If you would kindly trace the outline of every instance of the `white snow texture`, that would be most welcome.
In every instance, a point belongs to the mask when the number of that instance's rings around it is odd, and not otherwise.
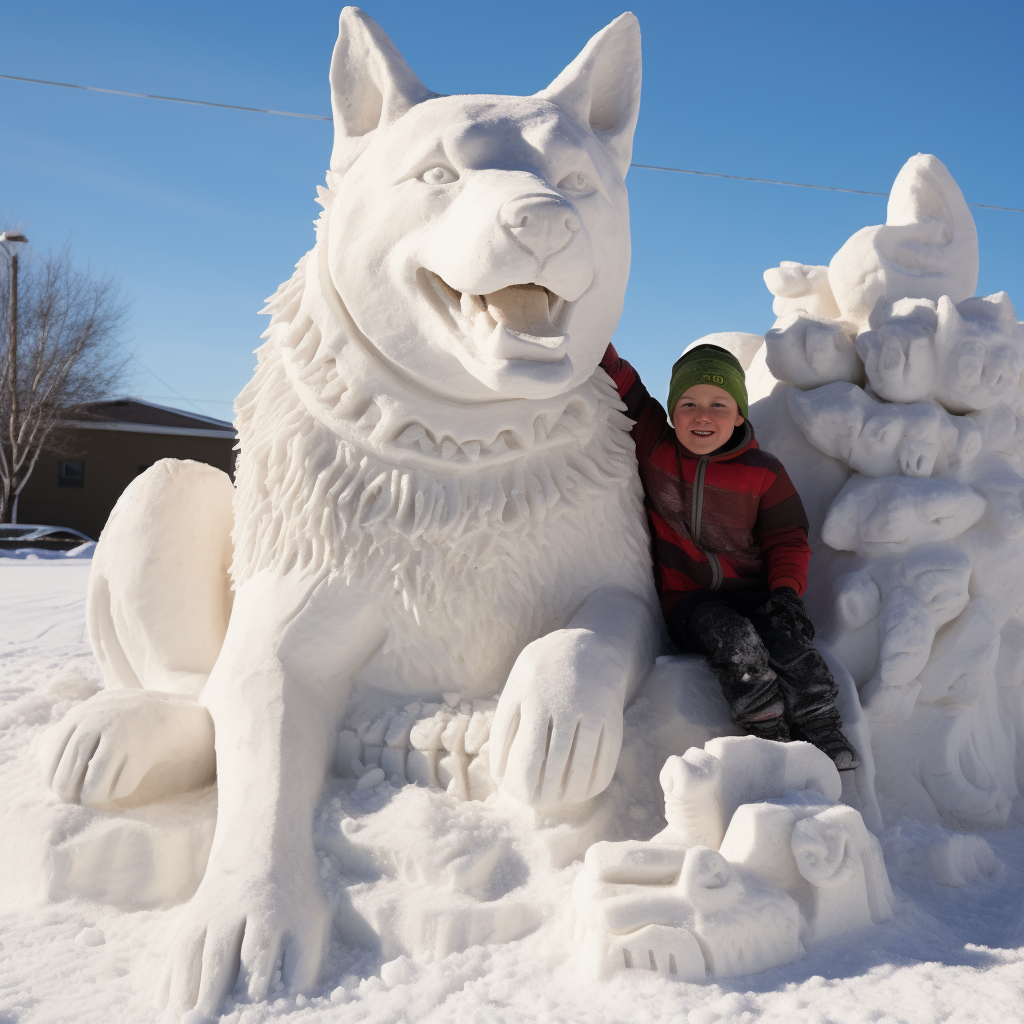
[[[314,247],[269,302],[271,321],[255,375],[236,403],[241,450],[236,481],[195,462],[159,462],[125,490],[92,557],[84,612],[94,663],[75,635],[81,603],[0,604],[25,636],[0,652],[12,674],[0,769],[7,779],[0,875],[12,943],[50,925],[112,978],[140,957],[127,1019],[147,1019],[143,998],[190,1024],[224,1011],[228,1021],[450,1019],[440,1005],[476,978],[490,986],[465,1019],[666,1020],[686,998],[689,1024],[803,1012],[716,981],[763,971],[770,987],[839,961],[866,979],[878,966],[851,954],[870,926],[886,950],[906,948],[952,888],[998,886],[1007,871],[983,838],[948,831],[1007,824],[1024,778],[1024,492],[1020,381],[1024,336],[1006,294],[975,298],[978,252],[973,222],[955,182],[935,157],[914,156],[896,178],[886,225],[858,231],[825,269],[786,261],[765,275],[779,320],[764,337],[728,332],[706,338],[735,352],[748,371],[752,421],[763,447],[782,458],[807,505],[815,554],[807,600],[861,767],[842,776],[816,748],[737,736],[719,686],[702,658],[664,656],[629,420],[599,362],[619,319],[629,268],[626,174],[640,97],[639,29],[632,14],[614,20],[536,97],[437,96],[421,84],[381,29],[360,10],[345,8],[330,73],[336,137]],[[104,984],[74,1008],[59,992],[23,999],[26,971],[15,965],[12,1010],[18,1020],[117,1020]],[[88,552],[79,564],[25,558],[0,570],[23,587],[47,572],[80,588]],[[524,1004],[515,979],[534,972],[559,992],[561,970],[569,993]],[[593,994],[579,994],[575,963],[600,978]],[[895,880],[919,892],[901,911],[882,853]],[[42,783],[26,769],[30,741]]]

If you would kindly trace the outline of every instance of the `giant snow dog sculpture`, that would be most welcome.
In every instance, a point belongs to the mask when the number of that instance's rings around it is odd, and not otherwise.
[[[310,821],[342,718],[352,718],[362,758],[374,755],[366,729],[384,708],[412,709],[379,740],[399,772],[411,741],[414,777],[437,780],[440,739],[458,756],[440,775],[467,791],[469,760],[524,803],[579,803],[607,787],[621,744],[623,707],[657,653],[657,616],[629,427],[610,381],[595,371],[621,313],[629,265],[626,175],[640,99],[639,29],[627,13],[599,33],[550,87],[533,97],[437,96],[421,84],[377,25],[358,9],[343,10],[330,73],[335,140],[315,246],[270,301],[271,323],[255,375],[236,403],[241,447],[235,495],[227,477],[193,463],[160,463],[127,488],[98,545],[88,599],[88,629],[108,687],[62,721],[48,747],[48,772],[57,795],[101,808],[156,797],[218,776],[219,816],[206,874],[182,919],[163,985],[171,1006],[212,1009],[234,985],[239,963],[251,997],[265,997],[280,953],[285,981],[297,989],[316,979],[330,920],[317,892]]]

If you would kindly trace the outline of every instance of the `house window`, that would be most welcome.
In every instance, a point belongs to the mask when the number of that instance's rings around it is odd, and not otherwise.
[[[59,472],[58,485],[62,487],[76,487],[80,488],[84,486],[84,462],[80,461],[67,461],[61,460],[59,464]]]

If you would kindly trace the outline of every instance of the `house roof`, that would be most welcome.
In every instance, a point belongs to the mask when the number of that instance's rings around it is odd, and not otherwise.
[[[62,420],[62,425],[69,428],[93,429],[234,439],[237,435],[232,423],[197,414],[159,405],[136,398],[125,398],[115,400],[87,403],[70,407]]]

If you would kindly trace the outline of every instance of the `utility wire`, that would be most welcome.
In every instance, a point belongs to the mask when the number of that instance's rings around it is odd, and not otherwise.
[[[305,119],[332,121],[332,117],[305,113],[291,112],[214,102],[110,89],[0,74],[1,79],[68,88],[129,97],[151,99],[171,102],[269,114]]]
[[[888,193],[821,185],[810,184],[742,176],[711,172],[633,163],[629,167],[685,174],[705,176],[734,180],[783,185],[791,187],[831,191],[888,198]],[[973,203],[966,203],[971,207],[1002,211],[1024,213],[1024,209]]]
[[[116,342],[127,354],[129,358],[133,360],[155,379],[166,388],[174,393],[177,398],[189,404],[201,415],[205,415],[194,400],[190,399],[183,395],[172,386],[160,377],[148,366],[139,359],[132,350],[128,349],[124,343],[120,342]]]
[[[1,74],[0,79],[61,87],[108,94],[244,111],[315,120],[333,121],[333,117],[304,113],[283,111],[246,106],[110,89]],[[888,193],[760,178],[663,166],[634,163],[629,166],[634,168],[735,180],[817,190],[822,190],[887,198]],[[966,203],[972,207],[1007,212],[1024,213],[1024,209],[975,203]]]

